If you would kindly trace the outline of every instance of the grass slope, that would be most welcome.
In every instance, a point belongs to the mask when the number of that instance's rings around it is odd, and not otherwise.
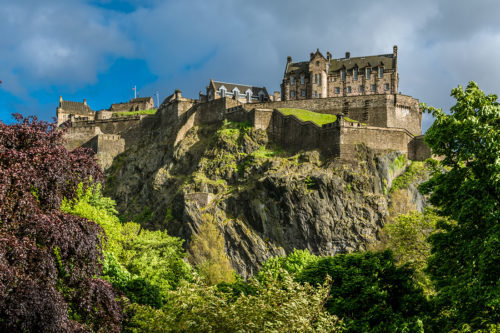
[[[318,113],[302,109],[294,108],[279,108],[278,110],[285,115],[293,115],[303,121],[310,121],[320,126],[324,124],[335,122],[337,118],[335,115]]]
[[[148,115],[155,114],[157,110],[158,109],[150,109],[148,110],[132,111],[116,112],[112,114],[112,117],[124,117],[138,115]]]

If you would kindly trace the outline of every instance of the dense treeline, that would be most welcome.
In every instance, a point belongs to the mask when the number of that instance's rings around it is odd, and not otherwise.
[[[244,281],[234,273],[224,252],[224,243],[214,218],[207,214],[199,231],[189,243],[187,254],[183,248],[183,241],[164,232],[144,230],[138,223],[119,221],[113,201],[101,194],[101,172],[87,151],[79,149],[68,153],[61,145],[61,135],[51,124],[17,116],[18,124],[8,126],[0,123],[0,331],[18,332],[75,331],[174,332],[425,332],[497,332],[500,328],[500,212],[500,107],[494,95],[485,95],[473,82],[465,90],[460,87],[451,91],[457,102],[449,116],[441,111],[424,105],[437,118],[425,138],[435,154],[444,157],[440,162],[432,161],[432,178],[421,186],[435,207],[424,212],[402,215],[385,227],[385,250],[320,257],[298,249],[287,256],[268,260],[253,278]]]

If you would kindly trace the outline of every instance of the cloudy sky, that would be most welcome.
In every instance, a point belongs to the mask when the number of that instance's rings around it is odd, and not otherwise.
[[[500,0],[421,0],[417,1],[389,0],[370,1],[304,0],[145,0],[116,1],[112,0],[0,0],[0,121],[11,122],[10,113],[34,114],[47,121],[54,117],[60,94],[66,100],[82,101],[85,97],[93,110],[108,108],[112,102],[126,101],[134,96],[132,88],[136,85],[139,96],[150,96],[158,92],[161,100],[178,88],[188,97],[197,97],[199,91],[204,90],[210,79],[266,86],[269,91],[279,90],[287,55],[296,61],[307,60],[309,53],[317,48],[324,53],[329,50],[335,57],[341,57],[349,50],[352,56],[391,53],[393,45],[397,43],[401,93],[411,95],[428,104],[449,109],[453,102],[449,96],[450,89],[474,80],[488,93],[500,93]],[[429,126],[431,119],[427,116],[424,120],[424,129]]]

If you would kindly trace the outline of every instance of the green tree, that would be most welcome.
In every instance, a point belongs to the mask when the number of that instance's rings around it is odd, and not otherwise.
[[[156,310],[146,306],[133,305],[129,310],[133,315],[125,330],[129,332],[334,332],[342,332],[342,325],[336,317],[325,311],[324,306],[327,299],[331,283],[329,278],[316,288],[308,284],[302,284],[294,281],[291,275],[284,271],[279,273],[280,279],[276,278],[269,272],[263,283],[256,279],[250,279],[249,285],[256,291],[250,295],[241,294],[238,298],[234,299],[231,293],[220,292],[216,286],[205,286],[202,282],[186,284],[169,293],[169,301],[162,309]]]
[[[397,267],[391,251],[372,252],[345,254],[339,254],[333,257],[324,257],[305,267],[297,277],[300,282],[307,282],[314,285],[323,283],[329,275],[333,280],[329,299],[325,306],[330,313],[343,319],[347,332],[423,332],[423,325],[427,310],[427,302],[420,288],[412,282],[413,270],[407,266]]]
[[[451,221],[443,221],[437,225],[441,231],[431,236],[432,252],[428,270],[437,288],[436,307],[440,310],[441,320],[438,325],[442,330],[461,329],[466,326],[476,329],[482,329],[500,322],[500,193],[500,106],[495,95],[487,95],[481,91],[476,83],[470,82],[465,90],[460,86],[452,90],[451,95],[457,100],[449,115],[437,109],[423,105],[424,109],[432,113],[436,120],[426,134],[426,141],[433,153],[443,157],[442,164],[445,170],[436,170],[432,178],[421,187],[423,191],[430,194],[430,202],[438,208],[441,215],[450,217]]]
[[[182,247],[183,240],[170,236],[164,231],[150,231],[141,228],[139,224],[133,222],[121,223],[116,215],[115,202],[111,199],[103,196],[100,184],[93,187],[89,187],[85,189],[80,185],[74,200],[64,200],[62,206],[63,211],[97,222],[104,230],[107,237],[107,241],[104,247],[105,252],[103,270],[104,277],[112,283],[114,287],[124,292],[131,301],[158,307],[162,305],[167,291],[176,288],[180,281],[191,278],[191,269],[184,259],[185,253]]]
[[[202,217],[202,222],[197,233],[193,236],[189,246],[189,255],[190,260],[197,268],[200,274],[208,284],[213,285],[223,282],[234,282],[235,278],[235,272],[231,267],[227,256],[224,250],[224,239],[218,228],[214,217],[205,213]]]
[[[258,274],[258,276],[261,280],[270,275],[278,279],[280,273],[284,271],[291,274],[295,274],[299,273],[308,265],[320,259],[320,257],[311,254],[309,250],[302,250],[294,249],[291,253],[285,256],[278,257],[274,257],[267,260],[262,266]]]
[[[426,294],[433,294],[434,290],[430,278],[424,271],[427,265],[427,261],[431,254],[431,246],[427,239],[435,230],[436,223],[444,218],[438,216],[433,209],[427,208],[423,214],[415,211],[408,214],[402,214],[395,218],[395,221],[388,224],[384,227],[384,231],[387,238],[385,242],[384,247],[392,251],[399,265],[408,265],[415,270],[414,279],[424,290]]]

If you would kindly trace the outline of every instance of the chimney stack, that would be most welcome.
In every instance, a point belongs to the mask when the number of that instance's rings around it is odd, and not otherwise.
[[[345,58],[348,59],[350,58],[350,52],[346,52],[345,54]]]
[[[394,45],[393,48],[393,57],[397,57],[398,46],[396,45]]]
[[[86,107],[87,103],[87,100],[85,99],[84,98],[83,103]]]
[[[182,92],[178,89],[176,89],[174,93],[175,93],[175,98],[176,100],[180,100],[181,96],[182,98],[181,93]]]
[[[63,99],[61,95],[59,99],[60,105],[60,107],[63,101]]]
[[[328,51],[327,52],[327,60],[330,60],[332,58],[332,54]]]
[[[293,57],[289,56],[287,58],[287,63],[291,63],[292,62],[292,58]]]

